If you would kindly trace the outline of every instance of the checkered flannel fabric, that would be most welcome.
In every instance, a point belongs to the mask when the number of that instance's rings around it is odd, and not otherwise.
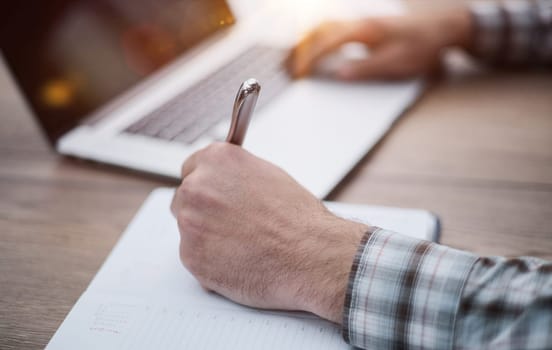
[[[475,48],[472,53],[482,59],[493,63],[516,64],[552,64],[552,0],[505,0],[500,2],[490,1],[478,1],[471,3],[470,8],[475,25]]]
[[[532,258],[509,259],[495,258],[480,258],[475,255],[381,229],[374,229],[365,236],[353,264],[344,309],[343,334],[346,341],[354,346],[366,349],[552,349],[552,264]]]
[[[344,314],[344,338],[352,345],[369,349],[448,349],[452,347],[452,334],[461,294],[471,268],[477,259],[473,255],[388,231],[378,229],[371,234],[363,248],[356,257],[351,276]]]
[[[552,349],[552,263],[529,257],[513,259],[497,258],[480,258],[470,274],[463,292],[455,328],[455,349]]]

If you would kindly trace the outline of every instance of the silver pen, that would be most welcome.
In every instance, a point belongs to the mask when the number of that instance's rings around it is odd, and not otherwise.
[[[248,79],[241,85],[236,97],[234,105],[231,124],[226,141],[232,144],[242,146],[253,113],[260,93],[261,87],[256,79]]]

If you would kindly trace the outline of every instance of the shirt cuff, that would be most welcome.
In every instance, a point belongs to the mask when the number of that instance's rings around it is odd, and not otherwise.
[[[552,36],[550,26],[552,22],[552,0],[537,0],[533,1],[519,0],[505,0],[500,2],[482,1],[474,1],[469,6],[475,28],[474,47],[471,53],[475,56],[489,62],[511,64],[550,63],[550,43]]]
[[[445,349],[453,347],[454,326],[463,288],[472,267],[477,259],[474,255],[426,241],[417,239],[381,229],[369,233],[359,248],[351,271],[344,309],[343,337],[351,345],[364,348],[410,348]]]

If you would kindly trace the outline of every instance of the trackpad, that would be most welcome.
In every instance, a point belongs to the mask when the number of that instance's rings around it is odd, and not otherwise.
[[[333,177],[334,185],[358,160],[387,130],[393,122],[414,99],[419,92],[420,84],[414,81],[403,83],[346,83],[327,80],[308,79],[293,83],[285,92],[258,111],[245,142],[244,147],[257,155],[282,167],[308,188],[319,189]]]

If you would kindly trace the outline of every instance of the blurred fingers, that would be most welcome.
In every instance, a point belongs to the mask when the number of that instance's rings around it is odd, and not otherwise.
[[[363,31],[366,25],[360,21],[352,21],[348,22],[328,22],[321,25],[307,35],[304,39],[300,41],[292,51],[287,61],[287,67],[291,75],[297,78],[302,77],[311,73],[313,68],[320,59],[339,48],[344,44],[350,42],[362,42],[366,43],[366,35]]]
[[[404,53],[401,47],[395,46],[383,47],[373,51],[370,57],[366,59],[351,61],[345,64],[337,70],[336,75],[338,79],[346,80],[395,79],[399,79],[408,77],[413,74],[409,71],[410,64],[404,61]]]

